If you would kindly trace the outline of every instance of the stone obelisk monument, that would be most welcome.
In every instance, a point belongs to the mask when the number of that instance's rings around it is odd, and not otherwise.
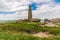
[[[31,5],[29,5],[28,16],[28,21],[31,21],[32,17],[32,12]]]

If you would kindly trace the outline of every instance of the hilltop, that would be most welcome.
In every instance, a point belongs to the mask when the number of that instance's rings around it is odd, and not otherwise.
[[[41,25],[41,22],[9,22],[11,23],[6,23],[0,24],[0,39],[3,40],[58,40],[59,39],[60,40],[60,35],[59,37],[60,33],[60,24],[55,24],[59,26],[57,27],[52,27],[44,26],[44,27],[39,25]],[[3,37],[3,35],[4,35],[4,36]],[[6,36],[5,37],[5,35],[6,35]]]

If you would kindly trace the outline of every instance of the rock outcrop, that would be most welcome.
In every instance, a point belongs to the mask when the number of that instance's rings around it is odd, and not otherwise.
[[[50,22],[56,23],[60,23],[60,18],[55,18],[50,20],[52,21]]]
[[[45,25],[45,26],[52,27],[57,27],[57,25],[53,23],[48,23],[46,24]]]
[[[53,27],[57,27],[57,25],[50,20],[46,19],[44,21],[44,26]]]
[[[32,21],[30,22],[40,22],[41,20],[42,19],[34,18],[30,20]]]
[[[18,19],[20,20],[16,20],[16,22],[23,22],[25,20],[22,19]]]
[[[45,19],[44,22],[46,24],[52,22],[48,19]]]

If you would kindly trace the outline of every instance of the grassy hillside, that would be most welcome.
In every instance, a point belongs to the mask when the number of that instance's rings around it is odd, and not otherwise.
[[[60,24],[56,24],[59,26],[57,27],[50,27],[44,26],[46,27],[38,26],[42,23],[38,22],[12,22],[8,23],[0,23],[0,40],[60,40]],[[44,38],[36,37],[32,36],[32,34],[37,33],[39,32],[48,32],[53,35],[55,36],[53,36],[48,38]]]

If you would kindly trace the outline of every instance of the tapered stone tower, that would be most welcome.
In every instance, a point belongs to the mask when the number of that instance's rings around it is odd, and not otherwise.
[[[32,12],[31,5],[29,5],[28,16],[28,21],[31,21],[32,17]]]
[[[32,9],[30,4],[29,6],[28,15],[28,19],[20,20],[22,19],[16,21],[19,22],[26,21],[33,22],[40,22],[40,19],[36,18],[32,18]]]

